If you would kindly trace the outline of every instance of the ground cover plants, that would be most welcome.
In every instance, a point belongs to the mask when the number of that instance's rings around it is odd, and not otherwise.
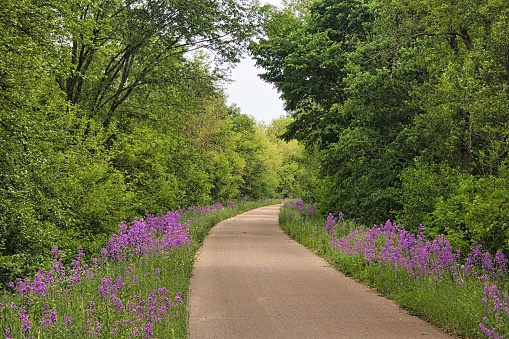
[[[248,210],[276,202],[266,201],[217,204],[206,207],[191,207],[185,210],[173,211],[158,215],[148,214],[129,223],[122,222],[99,253],[87,254],[79,247],[74,259],[67,265],[61,260],[61,251],[56,247],[52,248],[53,260],[51,267],[41,269],[31,278],[18,279],[10,283],[6,292],[0,295],[0,337],[9,338],[186,338],[188,287],[195,253],[210,228],[217,222]]]
[[[342,213],[335,215],[329,214],[326,220],[321,216],[314,213],[314,206],[297,201],[292,203],[287,203],[280,213],[280,224],[287,233],[332,263],[343,272],[368,284],[393,300],[413,314],[418,315],[429,321],[458,336],[472,338],[478,337],[501,338],[509,336],[509,286],[508,261],[502,252],[490,253],[483,250],[482,244],[474,243],[468,254],[452,248],[448,240],[442,235],[428,239],[422,226],[416,233],[407,232],[405,228],[390,221],[384,224],[367,227],[345,219]]]

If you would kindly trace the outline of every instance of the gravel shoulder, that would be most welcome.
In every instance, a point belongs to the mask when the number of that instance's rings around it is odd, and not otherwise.
[[[210,338],[369,338],[453,338],[437,328],[399,308],[394,302],[380,296],[373,290],[340,273],[321,258],[287,236],[279,227],[277,221],[279,206],[275,205],[256,209],[219,223],[213,227],[197,255],[190,287],[189,339]]]

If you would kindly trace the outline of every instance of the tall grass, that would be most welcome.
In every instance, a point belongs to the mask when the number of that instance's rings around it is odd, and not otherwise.
[[[323,257],[345,273],[370,285],[408,310],[456,335],[469,338],[480,337],[500,338],[509,336],[509,287],[508,262],[502,253],[498,252],[494,256],[482,250],[482,244],[473,244],[470,252],[463,254],[453,250],[447,240],[442,235],[432,239],[428,239],[421,228],[418,234],[411,234],[402,227],[389,221],[385,224],[366,227],[344,219],[342,213],[336,216],[331,214],[325,219],[313,213],[314,207],[300,201],[285,206],[280,212],[279,221],[284,230],[291,236]]]
[[[33,277],[18,280],[9,284],[10,292],[0,295],[0,337],[9,338],[185,338],[187,334],[187,305],[189,282],[196,252],[211,227],[219,221],[254,208],[279,202],[267,200],[256,202],[227,203],[225,207],[218,203],[208,207],[194,207],[180,211],[172,211],[158,216],[150,215],[119,225],[117,233],[113,234],[104,248],[90,260],[80,247],[70,265],[64,266],[58,247],[53,249],[54,260],[51,267],[41,270]]]

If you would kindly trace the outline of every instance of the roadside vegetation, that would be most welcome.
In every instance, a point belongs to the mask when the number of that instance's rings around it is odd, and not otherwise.
[[[466,338],[488,337],[493,338],[503,338],[509,336],[509,260],[499,251],[493,256],[477,243],[468,252],[461,252],[452,248],[450,242],[442,235],[432,238],[425,236],[423,227],[416,233],[410,233],[401,226],[388,220],[385,224],[368,227],[351,220],[346,219],[343,213],[331,214],[326,218],[314,212],[316,208],[311,204],[305,204],[300,200],[293,203],[287,203],[280,211],[279,222],[286,233],[324,258],[342,272],[369,285],[413,314],[421,317],[451,333]]]
[[[187,305],[190,279],[196,251],[201,245],[205,236],[213,225],[220,221],[254,208],[281,202],[275,200],[249,201],[219,203],[206,207],[195,207],[178,211],[170,211],[161,215],[149,215],[134,220],[128,224],[122,222],[99,253],[84,253],[80,246],[69,266],[62,262],[60,250],[55,246],[52,251],[53,261],[50,267],[42,268],[31,278],[20,278],[8,284],[9,293],[0,296],[0,337],[6,338],[185,338],[187,331]]]
[[[467,252],[476,240],[494,255],[499,249],[509,256],[509,94],[509,24],[509,2],[476,0],[441,1],[419,0],[288,0],[283,8],[272,8],[263,22],[264,36],[251,44],[250,48],[257,63],[263,71],[261,77],[279,90],[292,121],[283,134],[286,140],[297,140],[307,148],[309,168],[307,189],[299,198],[315,203],[319,212],[325,216],[332,211],[346,211],[359,222],[366,224],[381,223],[388,218],[406,226],[409,231],[416,232],[422,223],[430,237],[444,234],[454,247]]]
[[[274,134],[290,122],[283,117],[272,125],[261,124],[234,105],[228,105],[222,87],[230,69],[244,53],[248,42],[257,32],[261,10],[249,1],[203,1],[53,0],[13,0],[3,2],[0,8],[0,177],[0,291],[9,282],[32,275],[42,266],[52,265],[51,248],[58,246],[63,263],[71,263],[79,245],[87,255],[99,252],[120,222],[150,213],[207,205],[219,201],[281,197],[293,194],[298,164],[291,158],[301,149],[296,142],[284,143]]]
[[[453,3],[425,0],[285,0],[283,7],[261,6],[254,0],[133,1],[121,0],[9,0],[0,7],[0,257],[1,324],[6,338],[24,333],[58,337],[74,333],[88,337],[108,334],[177,337],[183,335],[187,278],[195,245],[201,242],[211,224],[228,215],[229,208],[195,219],[196,206],[209,206],[216,202],[292,197],[314,204],[283,210],[280,220],[289,233],[327,258],[346,273],[369,283],[410,310],[461,336],[508,336],[507,302],[508,278],[505,259],[509,256],[509,78],[509,1],[459,0]],[[288,115],[264,125],[227,102],[222,86],[231,68],[248,51],[263,70],[261,77],[281,93]],[[119,249],[107,248],[137,229],[144,230],[150,245],[141,245],[142,232]],[[338,211],[346,211],[355,222],[343,220]],[[390,220],[381,227],[363,227]]]

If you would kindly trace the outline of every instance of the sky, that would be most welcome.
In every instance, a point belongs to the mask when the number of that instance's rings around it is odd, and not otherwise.
[[[227,101],[230,105],[235,103],[240,108],[242,113],[253,116],[259,123],[263,122],[269,124],[275,119],[286,115],[283,106],[283,101],[279,98],[279,94],[273,86],[261,80],[257,75],[265,71],[260,68],[256,68],[254,59],[246,57],[233,69],[230,77],[233,81],[225,86],[225,90],[228,97]],[[281,0],[265,0],[264,2],[279,6],[281,6]]]

